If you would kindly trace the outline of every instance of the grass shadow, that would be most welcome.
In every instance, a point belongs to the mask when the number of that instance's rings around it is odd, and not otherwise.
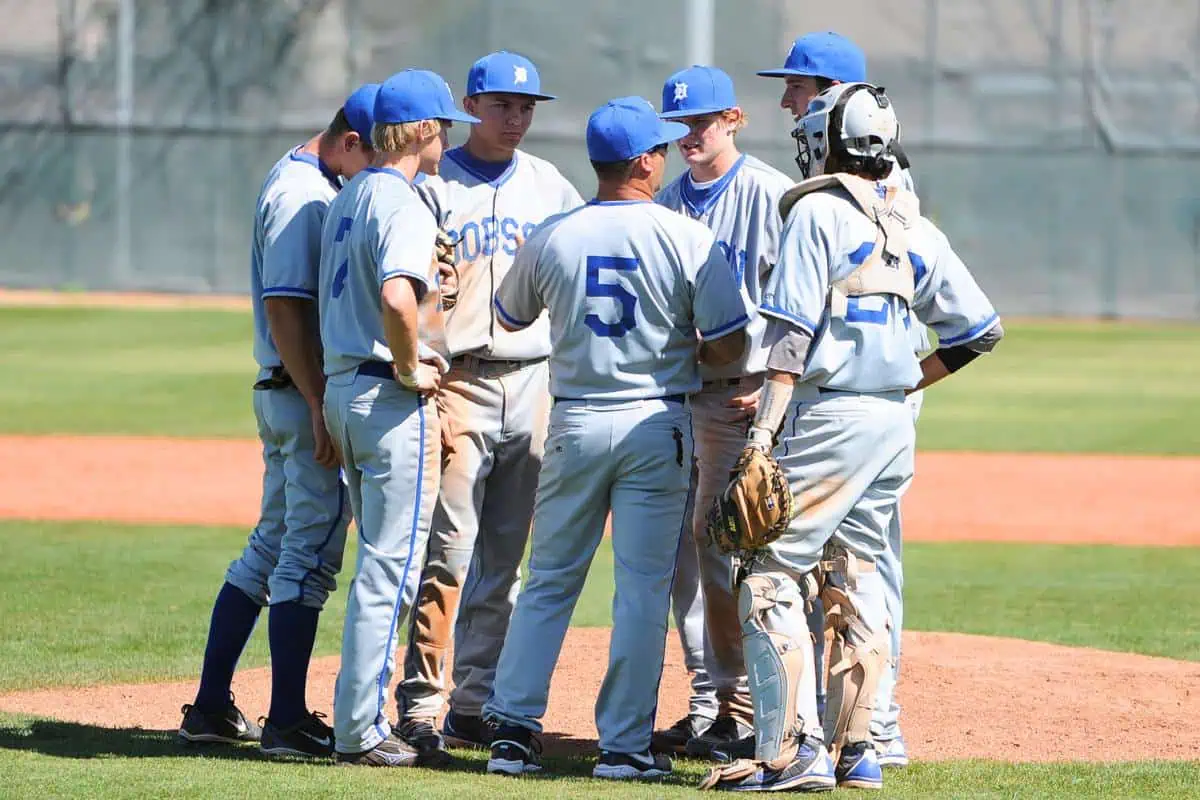
[[[174,730],[157,730],[138,728],[109,728],[93,725],[48,719],[17,720],[0,718],[0,750],[28,751],[56,757],[84,759],[115,756],[144,758],[183,757],[191,756],[232,760],[267,760],[256,747],[227,745],[184,745],[180,743]]]

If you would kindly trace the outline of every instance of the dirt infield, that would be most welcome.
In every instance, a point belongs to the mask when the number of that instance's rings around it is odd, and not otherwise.
[[[138,292],[84,292],[10,289],[0,288],[0,307],[65,307],[177,309],[186,308],[232,310],[250,310],[249,297],[245,295],[181,294]]]
[[[904,502],[906,537],[911,541],[971,540],[1200,546],[1200,518],[1181,511],[1178,505],[1200,485],[1200,459],[1189,458],[1027,454],[921,453],[917,457],[917,477]],[[95,520],[253,526],[257,518],[262,469],[258,442],[125,437],[0,437],[0,487],[0,518]]]
[[[905,707],[904,728],[915,757],[923,759],[984,758],[1014,761],[1168,759],[1194,758],[1200,747],[1200,731],[1177,722],[1200,716],[1200,664],[995,638],[932,633],[906,633],[901,700]],[[1200,459],[921,453],[917,462],[918,478],[904,505],[908,540],[979,540],[1200,546],[1200,523],[1177,506],[1200,482]],[[63,436],[59,437],[0,437],[0,518],[97,520],[252,526],[256,518],[262,473],[257,442]],[[189,700],[195,684],[181,683],[46,690],[0,696],[0,709],[94,724],[168,729],[178,724],[178,707]],[[592,750],[595,739],[592,704],[605,666],[595,655],[608,647],[606,630],[571,630],[555,679],[547,721],[547,751]],[[687,678],[673,633],[661,688],[660,721],[669,724],[686,709]],[[264,669],[241,672],[234,687],[246,712],[256,716],[266,712],[270,676]],[[337,660],[323,659],[314,664],[310,692],[314,708],[328,711]]]
[[[1077,760],[1193,759],[1200,750],[1200,729],[1178,723],[1200,715],[1200,664],[997,638],[933,633],[905,634],[904,676],[899,688],[903,728],[913,756],[923,760],[982,758],[1019,762]],[[72,690],[45,690],[0,696],[0,710],[43,716],[94,725],[169,730],[179,725],[179,707],[193,698],[195,683],[187,681],[164,684],[104,686]],[[608,650],[607,629],[571,629],[552,686],[547,716],[545,744],[547,753],[595,752],[593,704],[606,661],[595,656]],[[686,712],[687,679],[676,637],[671,633],[660,694],[659,720],[666,725]],[[263,668],[239,672],[232,688],[247,715],[265,715],[269,702],[270,671]],[[326,657],[313,663],[309,688],[312,708],[329,712],[338,659]],[[1152,691],[1131,695],[1130,687],[1154,687]]]

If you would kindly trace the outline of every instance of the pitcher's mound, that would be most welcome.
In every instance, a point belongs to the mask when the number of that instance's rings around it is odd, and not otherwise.
[[[905,637],[900,699],[903,706],[902,727],[913,757],[923,760],[977,758],[1010,761],[1188,759],[1200,751],[1200,727],[1179,723],[1200,718],[1200,663],[1196,663],[990,637],[913,632]],[[172,730],[180,723],[179,707],[193,698],[195,683],[189,682],[45,690],[0,696],[0,710],[106,726]],[[571,629],[554,679],[546,722],[546,752],[595,752],[594,701],[606,665],[607,629]],[[671,632],[661,690],[658,725],[667,726],[686,712],[688,684],[675,634]],[[240,672],[233,686],[240,706],[251,718],[267,713],[270,675],[265,668]],[[330,711],[337,658],[324,658],[313,663],[309,694],[314,709]]]

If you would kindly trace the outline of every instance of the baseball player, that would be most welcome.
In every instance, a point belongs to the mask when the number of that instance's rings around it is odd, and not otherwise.
[[[804,34],[795,40],[783,67],[758,72],[760,76],[784,78],[786,83],[780,102],[782,108],[790,112],[797,123],[806,114],[809,102],[819,93],[837,84],[866,81],[867,73],[865,55],[852,41],[832,31]],[[891,668],[880,678],[876,709],[871,725],[880,765],[884,767],[904,768],[910,762],[899,724],[900,707],[895,698],[895,686],[898,679],[903,615],[902,529],[900,512],[897,508],[888,531],[888,548],[879,558],[879,570],[884,580],[887,597],[892,653]],[[895,142],[896,166],[884,181],[915,192],[907,156]],[[811,605],[810,624],[818,648],[817,663],[823,664],[823,615],[819,600]],[[915,352],[920,356],[932,348],[926,326],[913,319],[909,331]],[[906,397],[915,423],[918,419],[923,399],[923,392],[915,390]],[[818,669],[818,710],[824,712],[824,670]],[[744,749],[734,757],[747,757]]]
[[[287,153],[274,165],[263,184],[256,204],[251,269],[255,359],[260,367],[252,398],[265,462],[260,519],[242,555],[230,565],[213,609],[199,689],[193,704],[183,706],[184,718],[177,734],[184,743],[258,741],[261,732],[233,703],[230,687],[233,673],[262,606],[269,604],[268,629],[272,669],[271,706],[261,734],[261,750],[270,755],[333,756],[332,730],[306,707],[306,678],[320,613],[341,566],[348,519],[335,451],[321,413],[325,384],[316,314],[321,229],[329,206],[345,179],[365,168],[371,156],[370,134],[376,85],[369,84],[352,93],[325,131]]]
[[[435,251],[438,225],[411,184],[419,172],[436,173],[446,142],[446,130],[453,121],[476,122],[476,118],[456,110],[449,86],[435,72],[407,69],[382,83],[374,107],[375,161],[342,191],[331,206],[323,231],[319,303],[327,389],[324,408],[329,427],[341,453],[360,540],[355,576],[348,597],[340,670],[335,689],[334,712],[337,758],[341,763],[375,766],[438,765],[446,762],[445,751],[421,751],[403,727],[393,731],[384,712],[393,666],[398,626],[413,606],[437,490],[440,441],[436,407],[430,400],[449,364],[429,343],[441,339]]]
[[[693,396],[695,448],[698,472],[695,508],[701,512],[688,522],[694,536],[681,546],[673,589],[674,612],[687,666],[693,677],[688,715],[654,737],[655,750],[707,757],[716,749],[744,748],[753,753],[752,707],[745,675],[729,557],[707,542],[705,514],[714,496],[724,489],[731,468],[742,450],[762,382],[767,352],[761,343],[765,321],[757,316],[746,329],[750,343],[742,359],[722,367],[701,366],[702,390]],[[671,75],[663,85],[661,117],[687,124],[690,132],[676,143],[689,169],[660,192],[655,201],[704,223],[713,233],[754,306],[759,305],[761,286],[776,262],[781,224],[777,202],[793,181],[755,157],[739,153],[735,138],[745,122],[729,75],[713,66],[694,66]]]
[[[421,186],[447,232],[458,242],[454,255],[459,281],[458,301],[444,316],[451,367],[437,396],[445,451],[440,491],[409,634],[404,679],[397,688],[398,711],[425,749],[446,747],[434,724],[443,709],[446,680],[444,660],[454,628],[454,689],[443,727],[446,740],[457,746],[488,746],[491,732],[480,717],[507,629],[529,532],[547,422],[549,332],[544,318],[522,331],[508,331],[499,325],[491,309],[492,295],[512,265],[517,246],[546,217],[582,205],[582,198],[554,166],[517,148],[533,120],[536,104],[554,99],[542,91],[536,65],[523,56],[501,50],[478,59],[469,70],[464,107],[478,119],[465,144],[444,154],[438,179],[426,180]]]
[[[554,399],[535,512],[529,580],[518,599],[485,714],[498,722],[487,771],[514,775],[539,769],[533,738],[545,710],[550,681],[572,613],[611,510],[615,570],[614,622],[607,673],[595,706],[601,753],[592,775],[610,779],[650,778],[670,773],[670,759],[649,751],[664,652],[671,584],[688,499],[693,451],[688,395],[701,388],[697,359],[715,366],[733,362],[745,349],[744,329],[754,315],[712,233],[701,224],[651,203],[661,183],[669,143],[689,133],[685,125],[660,120],[650,102],[636,96],[610,100],[590,116],[585,140],[598,181],[597,198],[581,209],[550,218],[531,235],[496,294],[495,309],[505,328],[526,328],[547,308],[551,332],[551,389]]]
[[[873,789],[883,784],[869,729],[879,678],[886,669],[890,648],[885,591],[878,565],[900,497],[912,480],[914,431],[904,392],[932,384],[992,349],[1004,334],[997,314],[941,231],[921,215],[915,194],[882,182],[896,166],[892,146],[900,127],[884,90],[861,82],[832,86],[813,99],[796,132],[803,181],[785,195],[780,207],[785,220],[778,264],[764,288],[761,312],[770,318],[768,374],[746,446],[771,451],[788,477],[796,514],[785,533],[741,566],[738,597],[756,726],[756,757],[714,769],[703,786],[747,791],[831,789],[835,785]],[[815,706],[815,668],[802,606],[819,591],[833,635],[827,707],[823,727]],[[912,350],[909,327],[913,312],[939,335],[939,350],[919,362]]]

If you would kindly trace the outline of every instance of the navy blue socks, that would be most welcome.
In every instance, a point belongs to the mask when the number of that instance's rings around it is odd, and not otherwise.
[[[286,729],[299,722],[307,713],[306,696],[307,674],[314,645],[320,611],[295,601],[270,606],[268,620],[268,630],[272,669],[272,683],[271,704],[268,716],[273,725]]]
[[[200,711],[213,712],[224,710],[230,700],[230,688],[236,665],[252,632],[261,607],[241,590],[229,583],[225,583],[218,594],[212,612],[199,689],[194,704]]]

